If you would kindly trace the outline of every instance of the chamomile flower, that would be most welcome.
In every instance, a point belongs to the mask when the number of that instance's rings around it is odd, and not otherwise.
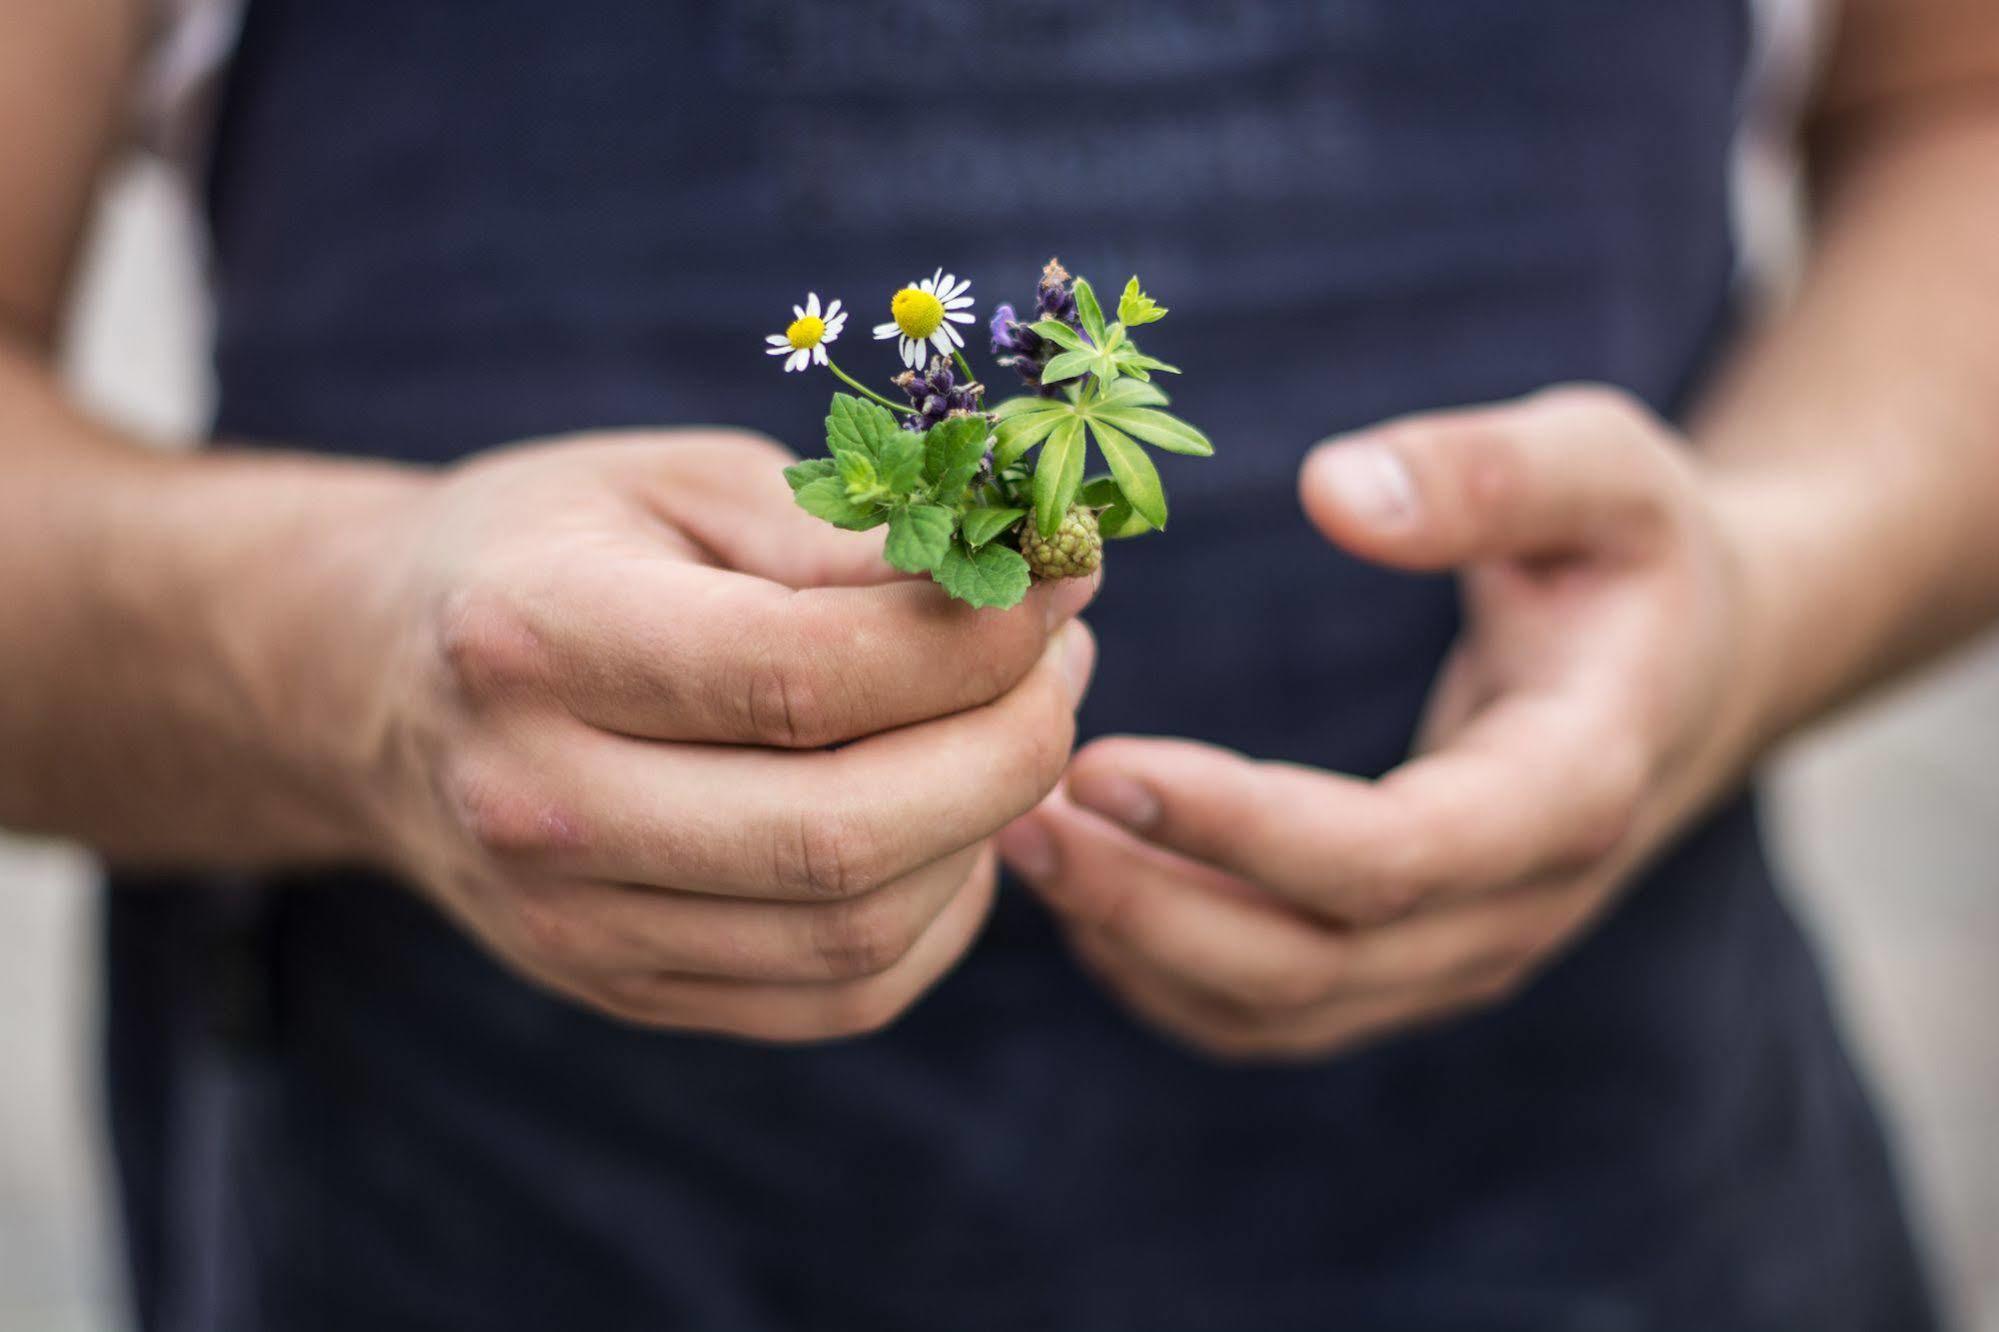
[[[810,364],[829,365],[826,345],[836,340],[843,330],[847,315],[838,299],[833,300],[822,310],[816,293],[810,293],[804,306],[794,305],[795,318],[784,333],[767,335],[767,355],[787,357],[783,367],[787,372],[805,370]]]
[[[954,324],[974,322],[975,316],[970,312],[969,279],[961,280],[939,268],[932,278],[922,280],[897,291],[891,299],[892,320],[873,329],[875,339],[898,338],[902,362],[912,370],[922,370],[932,349],[948,358],[965,345]]]

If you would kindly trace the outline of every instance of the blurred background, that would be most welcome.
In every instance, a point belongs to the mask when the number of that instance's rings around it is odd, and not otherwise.
[[[1795,743],[1770,775],[1772,813],[1792,902],[1827,956],[1841,1005],[1895,1134],[1937,1271],[1963,1329],[1999,1332],[1999,1037],[1999,735],[1999,642],[1987,642],[1924,679]],[[87,861],[70,850],[0,840],[0,1332],[104,1332],[121,1328],[118,1267],[95,1091],[95,904]],[[194,230],[178,180],[158,163],[136,162],[114,182],[92,246],[67,358],[71,380],[88,401],[133,427],[166,439],[200,431],[208,408]]]

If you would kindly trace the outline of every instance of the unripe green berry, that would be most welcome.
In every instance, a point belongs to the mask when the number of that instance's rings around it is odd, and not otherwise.
[[[1042,537],[1032,514],[1022,529],[1019,546],[1034,576],[1046,580],[1088,576],[1097,571],[1101,564],[1102,540],[1096,511],[1075,504],[1068,509],[1054,536]]]

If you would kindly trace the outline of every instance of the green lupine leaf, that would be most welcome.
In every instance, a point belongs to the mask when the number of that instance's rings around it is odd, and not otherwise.
[[[1146,407],[1119,407],[1105,408],[1099,405],[1091,413],[1092,419],[1105,421],[1149,444],[1171,452],[1203,457],[1213,456],[1213,445],[1203,433],[1191,425],[1165,412]]]
[[[1021,414],[1002,421],[996,431],[995,466],[1001,469],[1011,466],[1031,448],[1045,439],[1065,421],[1076,419],[1072,404],[1056,400],[1057,411]]]
[[[967,511],[963,516],[961,526],[964,542],[974,550],[988,543],[1026,515],[1026,510],[1018,508],[979,508]]]
[[[1044,446],[1038,458],[1032,486],[1037,526],[1043,536],[1054,536],[1080,485],[1084,458],[1083,419],[1073,416],[1063,420]]]
[[[922,487],[925,455],[924,436],[916,432],[896,428],[892,437],[880,443],[878,460],[881,484],[890,492],[897,495],[908,495]]]
[[[794,500],[802,509],[837,526],[851,530],[864,530],[879,525],[887,516],[877,504],[857,502],[848,495],[845,481],[837,476],[826,476],[809,482],[795,492]]]
[[[1110,466],[1120,491],[1135,512],[1157,528],[1165,528],[1167,519],[1167,508],[1162,485],[1156,469],[1142,446],[1109,423],[1099,419],[1092,419],[1089,426],[1099,448]]]
[[[1126,501],[1113,476],[1099,475],[1085,481],[1079,491],[1078,502],[1086,506],[1099,509],[1107,509]]]
[[[1031,330],[1041,337],[1054,342],[1065,350],[1086,350],[1090,345],[1073,329],[1062,321],[1051,319],[1044,319],[1036,322],[1030,326]]]
[[[1022,395],[1010,398],[1000,403],[994,410],[994,415],[1002,422],[1018,416],[1032,415],[1036,413],[1062,410],[1066,405],[1061,399]]]
[[[1122,539],[1139,536],[1155,530],[1150,523],[1133,511],[1128,502],[1121,501],[1099,516],[1099,529],[1102,536],[1111,539]]]
[[[1141,290],[1138,279],[1134,274],[1128,281],[1120,298],[1118,309],[1118,319],[1126,325],[1134,327],[1154,322],[1165,317],[1169,310],[1159,305]]]
[[[1111,384],[1117,380],[1123,367],[1123,356],[1114,350],[1105,350],[1095,354],[1089,367],[1090,373],[1096,377],[1100,389]]]
[[[989,428],[983,416],[974,415],[951,418],[930,429],[923,437],[924,456],[923,475],[934,497],[947,503],[955,504],[975,474],[985,454]]]
[[[1120,354],[1128,373],[1133,368],[1176,374],[1182,373],[1179,367],[1138,352],[1134,349],[1128,349]]]
[[[891,413],[883,407],[852,394],[839,393],[833,396],[826,425],[829,452],[838,457],[841,453],[860,452],[879,462],[882,449],[901,431]]]
[[[1093,369],[1099,360],[1099,353],[1093,350],[1065,351],[1052,358],[1043,369],[1040,377],[1043,384],[1051,384],[1074,378]]]
[[[1085,279],[1079,277],[1074,280],[1072,291],[1077,305],[1077,312],[1084,330],[1092,341],[1100,347],[1107,344],[1105,320],[1102,310],[1091,286]]]
[[[784,475],[794,493],[810,482],[837,474],[837,463],[832,457],[805,460],[784,468]]]
[[[1104,387],[1092,407],[1093,412],[1107,408],[1139,406],[1165,406],[1168,401],[1167,395],[1152,384],[1136,379],[1120,379]]]
[[[955,520],[953,511],[941,505],[919,504],[897,508],[890,514],[884,556],[893,567],[910,574],[929,572],[937,568],[950,546]]]
[[[1031,583],[1031,574],[1025,558],[1009,545],[987,544],[974,551],[959,542],[953,542],[932,577],[950,595],[975,607],[1007,608],[1017,604],[1026,594]]]

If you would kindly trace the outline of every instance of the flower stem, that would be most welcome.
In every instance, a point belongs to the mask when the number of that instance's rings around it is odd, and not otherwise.
[[[859,393],[892,410],[907,415],[915,415],[915,409],[905,404],[899,404],[860,383],[844,371],[828,357],[826,364],[833,374]]]
[[[953,350],[953,356],[957,366],[965,378],[966,383],[977,383],[977,379],[962,350]]]

